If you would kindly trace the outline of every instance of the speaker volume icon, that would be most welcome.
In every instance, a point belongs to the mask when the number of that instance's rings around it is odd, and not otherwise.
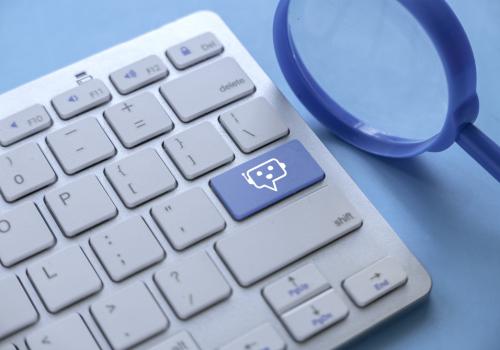
[[[123,76],[127,79],[136,78],[137,76],[137,74],[135,70],[130,70]]]

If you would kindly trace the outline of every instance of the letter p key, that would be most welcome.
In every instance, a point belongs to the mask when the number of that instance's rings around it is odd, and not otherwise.
[[[59,197],[62,202],[65,206],[67,206],[67,202],[70,198],[71,196],[69,192],[61,192],[63,193],[59,194]]]

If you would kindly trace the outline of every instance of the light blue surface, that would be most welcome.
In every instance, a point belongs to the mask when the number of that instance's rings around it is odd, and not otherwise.
[[[325,176],[324,172],[299,141],[293,140],[271,150],[223,173],[210,180],[211,187],[235,220],[242,220],[253,214],[322,180]]]
[[[44,0],[0,0],[0,90],[4,91],[162,25],[183,15],[201,9],[210,9],[219,13],[266,71],[285,93],[335,156],[409,247],[427,268],[433,278],[434,286],[428,301],[385,325],[353,344],[352,349],[500,349],[500,185],[456,145],[441,154],[426,154],[411,160],[388,160],[368,155],[349,146],[329,134],[300,105],[288,88],[279,70],[273,51],[271,30],[275,1],[265,0],[239,1],[158,1],[90,0],[77,2]],[[481,102],[481,110],[477,125],[485,131],[498,143],[500,138],[500,0],[450,0],[471,41],[478,67],[478,91]]]

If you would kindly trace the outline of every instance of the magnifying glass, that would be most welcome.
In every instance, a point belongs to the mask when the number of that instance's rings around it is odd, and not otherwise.
[[[457,17],[444,0],[280,0],[274,19],[274,46],[281,69],[291,88],[305,106],[318,120],[342,139],[365,151],[382,156],[398,158],[412,157],[427,151],[436,152],[444,150],[456,142],[500,183],[500,147],[473,124],[479,114],[479,102],[476,90],[476,66],[470,43]]]

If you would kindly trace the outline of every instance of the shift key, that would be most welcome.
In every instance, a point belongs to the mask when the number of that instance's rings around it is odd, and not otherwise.
[[[188,122],[217,109],[251,94],[255,91],[255,85],[245,73],[234,59],[230,58],[224,58],[220,60],[162,85],[160,91],[162,95],[180,119],[184,122]]]
[[[248,287],[284,267],[298,260],[356,229],[361,226],[362,220],[358,213],[340,191],[332,186],[322,187],[291,203],[279,210],[232,235],[226,237],[217,242],[215,247],[217,252],[241,286]],[[283,308],[279,305],[278,312],[286,310],[288,306]]]

